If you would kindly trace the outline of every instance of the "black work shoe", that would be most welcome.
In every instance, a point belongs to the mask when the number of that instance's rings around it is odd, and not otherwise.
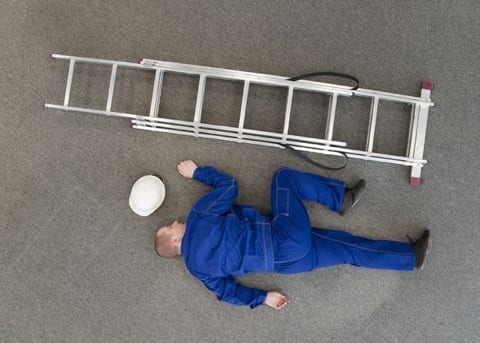
[[[415,269],[420,270],[424,267],[425,261],[431,245],[430,230],[424,230],[422,234],[418,239],[414,241],[407,235],[408,238],[413,246],[415,253],[416,257],[415,264]]]
[[[341,210],[340,209],[339,214],[343,216],[344,215],[360,201],[361,195],[364,191],[366,186],[366,181],[362,179],[361,178],[354,186],[350,188],[345,188],[344,198]]]

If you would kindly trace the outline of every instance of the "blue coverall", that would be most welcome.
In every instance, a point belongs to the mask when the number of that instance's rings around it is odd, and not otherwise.
[[[189,271],[209,289],[215,293],[218,299],[236,305],[248,305],[253,308],[265,302],[267,291],[241,286],[233,277],[252,272],[276,272],[284,274],[300,273],[319,268],[341,264],[348,264],[371,268],[410,271],[415,267],[415,253],[412,245],[408,243],[374,240],[355,236],[343,231],[312,228],[303,200],[315,201],[337,212],[341,209],[345,191],[345,184],[341,181],[317,175],[284,168],[277,171],[272,179],[271,192],[271,215],[262,214],[251,206],[233,205],[238,195],[238,188],[236,180],[212,167],[197,167],[194,173],[194,179],[215,188],[197,201],[187,218],[185,235],[182,240],[181,251]]]

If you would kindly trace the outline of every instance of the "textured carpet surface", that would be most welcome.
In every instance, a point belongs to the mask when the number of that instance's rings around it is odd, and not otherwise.
[[[1,1],[0,6],[0,162],[0,342],[477,342],[480,335],[479,271],[480,177],[479,59],[480,7],[477,1],[260,1]],[[409,167],[352,160],[342,172],[324,172],[280,149],[132,130],[127,120],[44,109],[45,102],[62,104],[68,64],[48,58],[51,52],[80,56],[133,61],[139,57],[288,76],[319,70],[328,70],[353,74],[360,79],[362,87],[418,96],[422,79],[435,82],[425,148],[424,186],[415,187],[408,185]],[[238,178],[240,189],[239,201],[269,211],[269,179],[278,167],[289,166],[354,182],[358,178],[366,178],[368,185],[363,201],[346,217],[340,217],[313,203],[306,204],[315,226],[344,229],[373,238],[403,240],[427,227],[432,231],[433,246],[424,271],[411,273],[397,273],[342,266],[295,276],[249,275],[240,279],[243,284],[286,293],[292,302],[280,312],[263,306],[253,310],[221,303],[187,272],[182,260],[161,260],[152,249],[155,229],[177,218],[184,219],[195,200],[209,188],[177,175],[176,163],[189,157],[202,165],[214,165]],[[252,85],[245,127],[281,132],[285,90]],[[203,116],[205,122],[226,125],[237,125],[242,85],[236,82],[208,81]],[[402,155],[407,141],[409,108],[381,102],[374,150]],[[136,217],[128,206],[129,189],[138,176],[157,171],[165,176],[168,194],[164,205],[149,218]],[[334,137],[357,149],[365,146],[370,104],[364,99],[340,99]],[[184,120],[193,120],[197,80],[189,76],[166,75],[159,115]],[[120,71],[112,109],[138,113],[148,113],[153,74],[129,71]],[[325,130],[327,97],[299,91],[293,101],[291,133],[320,137]],[[105,107],[110,71],[104,67],[78,66],[73,83],[71,105]],[[315,158],[334,163],[331,159],[316,154]]]

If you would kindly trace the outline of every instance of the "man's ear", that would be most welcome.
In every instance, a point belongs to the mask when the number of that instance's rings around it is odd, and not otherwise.
[[[170,241],[172,245],[176,246],[180,246],[180,244],[182,240],[182,238],[178,236],[174,236],[176,237],[172,237]]]

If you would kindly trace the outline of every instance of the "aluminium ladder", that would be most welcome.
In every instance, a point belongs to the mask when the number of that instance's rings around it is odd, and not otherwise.
[[[410,183],[414,185],[422,185],[421,168],[427,163],[423,156],[429,108],[434,105],[429,98],[435,86],[430,82],[422,81],[420,97],[416,97],[360,88],[355,90],[347,86],[306,80],[290,81],[287,77],[177,63],[143,59],[136,63],[51,54],[52,58],[69,61],[69,66],[63,105],[44,104],[48,108],[126,118],[131,119],[131,127],[137,129],[216,139],[282,148],[287,145],[296,150],[333,155],[345,155],[350,158],[411,166]],[[412,105],[406,156],[378,153],[373,151],[373,145],[379,101],[387,101]],[[281,133],[248,129],[244,127],[249,89],[250,84],[282,87],[288,90],[283,128]],[[219,79],[244,82],[238,127],[201,123],[202,109],[207,79]],[[333,133],[337,101],[340,96],[346,97],[357,96],[371,99],[370,117],[365,150],[355,150],[347,148],[346,142],[333,140]],[[154,80],[149,114],[136,114],[112,111],[112,104],[118,68],[129,68],[154,71]],[[325,94],[330,96],[325,135],[322,139],[289,134],[290,117],[294,90],[300,90]],[[164,118],[158,116],[164,73],[177,73],[197,76],[199,80],[193,122]],[[111,66],[111,74],[106,104],[105,108],[97,109],[70,106],[70,98],[75,67],[79,63]]]

